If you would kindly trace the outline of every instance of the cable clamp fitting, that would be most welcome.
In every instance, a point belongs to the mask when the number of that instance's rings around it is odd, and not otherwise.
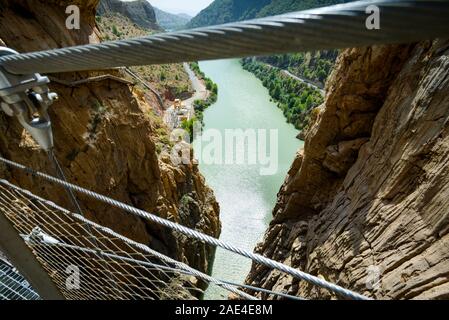
[[[57,94],[50,91],[47,85],[50,82],[48,78],[37,73],[29,75],[18,75],[10,73],[0,65],[0,97],[1,109],[9,116],[15,116],[24,128],[45,151],[50,151],[53,147],[53,138],[51,122],[48,112],[48,107],[58,98]],[[18,54],[18,52],[8,48],[0,47],[0,57],[5,55]]]
[[[26,243],[38,245],[36,244],[41,244],[56,245],[61,243],[59,240],[49,235],[43,231],[40,227],[36,226],[31,231],[28,235],[22,235],[22,236]]]

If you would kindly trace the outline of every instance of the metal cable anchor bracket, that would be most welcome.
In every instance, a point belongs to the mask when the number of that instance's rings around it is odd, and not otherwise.
[[[50,151],[53,147],[53,136],[52,132],[51,121],[47,111],[49,106],[58,98],[57,94],[50,91],[47,85],[50,82],[48,78],[37,73],[28,75],[19,75],[10,73],[0,65],[0,97],[1,109],[9,116],[15,116],[24,128],[45,151]],[[7,47],[0,47],[0,57],[8,55],[18,54],[19,53]]]

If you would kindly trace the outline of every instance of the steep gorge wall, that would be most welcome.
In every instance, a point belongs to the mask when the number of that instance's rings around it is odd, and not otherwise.
[[[124,2],[119,0],[100,0],[97,10],[98,15],[103,15],[113,13],[118,13],[128,18],[139,26],[146,29],[158,30],[161,29],[157,22],[156,14],[154,9],[148,1],[144,0],[137,0],[128,2]]]
[[[220,234],[219,208],[212,191],[207,186],[197,167],[193,165],[174,166],[167,156],[158,155],[155,143],[158,138],[153,107],[157,109],[157,102],[145,99],[145,95],[139,94],[128,85],[112,80],[106,80],[71,87],[54,83],[49,87],[59,95],[59,100],[50,107],[50,112],[55,140],[55,153],[62,165],[69,181],[214,236]],[[0,2],[0,39],[4,44],[21,52],[40,50],[87,43],[98,43],[100,39],[95,23],[95,10],[98,0],[80,1],[50,1],[12,0]],[[80,195],[81,206],[87,217],[131,238],[151,246],[162,252],[186,262],[202,271],[209,270],[209,260],[213,252],[210,248],[124,212]],[[54,169],[46,155],[24,131],[16,119],[8,117],[0,111],[0,152],[2,156],[38,170],[55,175]],[[31,177],[23,172],[2,167],[0,175],[16,184],[69,209],[73,209],[63,189]],[[70,4],[78,4],[81,9],[81,30],[68,31],[65,27],[65,7]],[[112,71],[59,74],[51,76],[70,82],[105,73],[122,76],[119,71]]]
[[[372,297],[391,299],[432,298],[449,298],[449,292],[449,134],[449,42],[440,40],[412,45],[365,48],[346,50],[339,57],[336,68],[327,84],[327,95],[324,105],[314,112],[314,123],[306,134],[305,147],[298,154],[279,193],[272,224],[256,251],[292,266]],[[311,298],[333,298],[328,292],[254,264],[246,282]],[[374,283],[378,276],[380,283]]]

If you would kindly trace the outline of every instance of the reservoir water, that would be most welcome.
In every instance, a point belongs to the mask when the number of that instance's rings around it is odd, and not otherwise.
[[[207,184],[212,187],[220,206],[222,226],[221,239],[245,249],[252,250],[261,239],[272,217],[272,210],[276,200],[276,196],[296,153],[301,143],[296,137],[298,132],[293,126],[287,123],[281,111],[270,99],[268,91],[256,77],[242,68],[238,60],[220,60],[216,61],[200,62],[200,69],[219,86],[218,101],[204,112],[204,130],[217,129],[224,135],[225,129],[278,129],[278,168],[274,175],[260,175],[260,164],[208,164],[200,163],[200,169],[206,179]],[[242,284],[251,266],[250,260],[225,251],[219,248],[216,253],[212,275],[217,278]],[[227,299],[227,292],[215,286],[210,286],[205,295],[205,299]],[[194,148],[199,150],[198,141],[194,141]]]

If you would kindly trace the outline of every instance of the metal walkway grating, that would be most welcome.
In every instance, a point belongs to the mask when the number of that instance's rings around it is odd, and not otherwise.
[[[23,276],[19,274],[17,270],[7,262],[0,258],[0,299],[5,300],[40,300],[39,296],[30,285]]]

